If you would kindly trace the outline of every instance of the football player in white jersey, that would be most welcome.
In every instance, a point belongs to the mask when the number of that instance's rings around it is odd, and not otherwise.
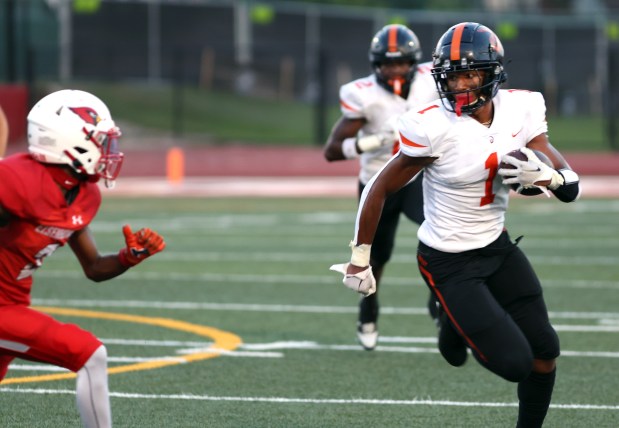
[[[498,90],[507,77],[503,68],[504,49],[491,29],[477,23],[465,22],[453,26],[441,37],[433,55],[433,75],[442,100],[409,110],[399,121],[400,151],[368,184],[362,195],[352,245],[352,256],[343,281],[347,286],[365,295],[375,290],[370,253],[382,206],[388,196],[409,182],[420,170],[424,170],[423,184],[425,219],[418,231],[418,267],[428,286],[441,304],[439,350],[448,363],[457,366],[464,364],[468,348],[481,365],[506,380],[518,383],[517,392],[519,407],[517,427],[541,427],[546,415],[554,386],[556,369],[555,360],[560,353],[558,336],[550,323],[539,280],[525,255],[507,233],[504,223],[510,186],[516,184],[519,189],[540,188],[551,192],[564,203],[576,200],[580,193],[578,176],[548,140],[544,98],[540,93],[517,90]],[[532,149],[543,152],[552,161],[554,169],[541,162]],[[517,148],[525,155],[526,161],[505,154]],[[513,169],[499,168],[501,161],[514,165]]]
[[[419,64],[422,54],[418,38],[408,27],[393,24],[383,27],[372,39],[369,51],[369,58],[374,74],[347,83],[340,88],[340,101],[342,116],[334,126],[324,149],[324,156],[329,162],[350,159],[358,159],[360,163],[359,180],[359,196],[372,176],[379,171],[399,148],[396,124],[397,118],[413,106],[439,98],[431,73],[431,62]],[[385,265],[391,257],[401,212],[417,224],[422,224],[423,218],[422,176],[418,178],[388,199],[383,210],[371,257],[374,275],[379,283]],[[379,308],[377,293],[360,300],[357,328],[357,338],[365,350],[374,350],[378,339],[377,323]],[[428,304],[431,312],[435,317],[436,305],[432,297]]]

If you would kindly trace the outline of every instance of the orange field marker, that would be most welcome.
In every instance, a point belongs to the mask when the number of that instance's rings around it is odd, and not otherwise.
[[[166,173],[168,181],[173,184],[178,184],[182,182],[184,177],[184,154],[183,150],[177,147],[173,147],[167,151],[166,168]]]

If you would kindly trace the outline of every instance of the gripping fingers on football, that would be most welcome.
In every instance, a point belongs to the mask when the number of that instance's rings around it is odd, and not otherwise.
[[[515,170],[511,169],[498,169],[499,173],[502,171],[511,171],[510,177],[506,172],[505,175],[506,175],[502,181],[503,184],[508,185],[517,184],[518,186],[515,191],[520,194],[523,190],[527,189],[536,188],[540,189],[547,197],[550,197],[550,194],[545,186],[541,186],[534,184],[528,184],[528,182],[523,183],[523,179],[518,176],[513,176]]]
[[[126,267],[131,267],[136,265],[147,258],[161,251],[165,248],[165,243],[162,236],[148,228],[143,228],[134,234],[129,225],[123,225],[123,233],[126,243],[126,247],[120,250],[118,255],[120,263]]]
[[[512,176],[509,178],[504,178],[503,184],[520,184],[525,188],[540,185],[537,183],[546,182],[552,182],[554,175],[557,174],[555,170],[547,165],[539,159],[533,151],[523,146],[519,151],[526,155],[527,160],[521,160],[509,155],[504,156],[502,159],[503,162],[513,165],[515,169],[498,169],[497,174],[504,176]]]
[[[330,270],[342,273],[344,276],[342,283],[348,288],[361,294],[366,297],[376,292],[376,281],[373,275],[371,266],[369,266],[363,271],[353,274],[348,274],[347,270],[350,263],[343,264],[337,264],[330,267]]]

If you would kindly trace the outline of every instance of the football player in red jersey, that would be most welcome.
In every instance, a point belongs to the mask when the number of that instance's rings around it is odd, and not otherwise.
[[[360,164],[358,190],[359,196],[371,177],[379,171],[399,148],[395,122],[397,118],[415,105],[437,99],[438,93],[430,72],[432,63],[420,63],[422,52],[418,38],[412,30],[403,25],[393,24],[385,26],[375,34],[370,43],[369,58],[373,73],[345,84],[340,89],[340,104],[342,115],[334,127],[324,148],[324,156],[330,162],[357,158]],[[424,219],[421,175],[398,192],[390,197],[383,208],[371,256],[373,271],[378,287],[385,266],[391,257],[395,243],[395,237],[401,214],[420,225]],[[373,350],[377,346],[379,309],[378,292],[360,300],[357,327],[357,339],[364,349]],[[436,305],[432,296],[428,304],[431,315],[435,317]]]
[[[509,381],[516,383],[519,403],[517,428],[537,428],[542,426],[550,405],[555,382],[556,360],[560,354],[559,338],[549,319],[540,281],[523,251],[509,236],[504,223],[511,185],[517,185],[517,192],[533,188],[550,192],[562,202],[574,202],[580,195],[579,179],[561,154],[549,143],[545,101],[541,92],[499,89],[507,77],[504,68],[504,50],[497,36],[487,26],[465,21],[452,27],[440,38],[433,55],[433,75],[442,100],[423,105],[402,115],[399,122],[400,152],[370,180],[361,198],[354,234],[351,261],[346,264],[345,285],[365,295],[375,291],[370,254],[381,209],[388,195],[398,190],[423,169],[424,221],[418,231],[417,265],[428,287],[440,303],[439,351],[448,363],[458,367],[465,363],[469,351],[484,368]],[[542,152],[552,161],[552,167],[539,160],[533,149]],[[526,157],[526,161],[507,154],[517,149]],[[499,167],[503,160],[516,168]]]
[[[165,248],[163,237],[146,227],[134,233],[128,224],[123,227],[125,246],[116,254],[100,255],[88,225],[97,214],[102,199],[97,181],[103,179],[107,187],[112,187],[121,167],[124,155],[117,150],[120,133],[104,103],[92,94],[75,90],[62,90],[43,97],[28,114],[28,153],[15,154],[0,161],[0,285],[0,381],[5,377],[10,362],[16,357],[63,367],[77,373],[76,391],[78,407],[84,427],[111,427],[111,416],[107,378],[107,350],[99,339],[76,325],[62,323],[49,316],[30,307],[32,275],[56,249],[68,243],[78,260],[87,278],[97,282],[113,278]]]

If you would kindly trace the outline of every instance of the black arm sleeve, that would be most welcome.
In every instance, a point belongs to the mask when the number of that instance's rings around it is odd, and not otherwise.
[[[567,169],[562,169],[557,171],[563,176],[564,180],[564,184],[558,187],[557,189],[551,190],[558,199],[563,202],[570,202],[574,201],[578,198],[580,194],[579,179],[578,175],[574,171]]]

